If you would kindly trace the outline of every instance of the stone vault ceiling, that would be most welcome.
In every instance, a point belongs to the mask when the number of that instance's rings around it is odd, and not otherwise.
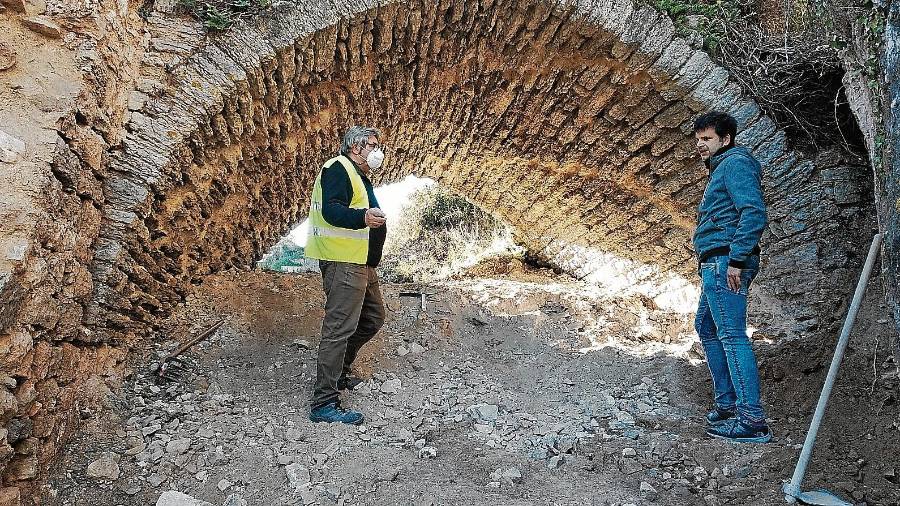
[[[854,237],[837,237],[852,219],[822,168],[787,149],[785,134],[729,78],[729,73],[676,37],[670,19],[628,0],[581,2],[446,0],[442,2],[305,2],[277,4],[269,17],[211,40],[178,63],[167,83],[134,112],[123,148],[112,160],[113,177],[107,178],[105,218],[93,267],[96,295],[88,323],[116,331],[153,321],[207,274],[229,266],[250,264],[305,214],[312,183],[321,162],[332,154],[345,127],[355,123],[382,127],[389,150],[386,171],[376,176],[383,184],[412,173],[434,178],[506,220],[529,247],[583,278],[616,279],[624,287],[644,287],[651,297],[689,288],[694,267],[689,244],[695,209],[705,183],[705,169],[693,155],[690,127],[694,115],[713,107],[731,111],[742,125],[738,141],[752,148],[765,166],[771,224],[764,241],[772,260],[760,280],[765,298],[778,302],[767,310],[771,320],[784,313],[801,325],[817,322],[827,287],[824,277],[798,275],[797,267],[823,273],[829,263],[857,248]]]

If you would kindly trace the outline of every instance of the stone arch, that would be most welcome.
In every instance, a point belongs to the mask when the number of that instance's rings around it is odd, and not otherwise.
[[[629,0],[578,2],[532,0],[524,2],[447,0],[433,4],[422,0],[405,2],[280,3],[269,16],[209,42],[176,68],[163,94],[145,103],[132,119],[122,150],[114,155],[105,185],[105,216],[94,260],[95,298],[86,315],[86,324],[121,336],[154,321],[208,273],[230,266],[247,265],[304,215],[317,166],[333,151],[342,130],[351,123],[375,124],[387,132],[392,151],[382,183],[413,173],[433,177],[506,219],[532,249],[583,278],[618,275],[632,285],[649,284],[668,290],[685,287],[695,270],[689,243],[694,209],[705,185],[705,169],[691,156],[690,123],[696,113],[714,107],[732,112],[742,125],[738,141],[754,150],[766,168],[765,181],[771,224],[764,239],[767,255],[757,316],[779,328],[811,329],[843,299],[828,280],[859,250],[859,238],[843,230],[858,226],[865,207],[844,200],[834,187],[847,182],[838,164],[805,160],[788,148],[785,135],[729,78],[728,72],[678,38],[669,18]]]

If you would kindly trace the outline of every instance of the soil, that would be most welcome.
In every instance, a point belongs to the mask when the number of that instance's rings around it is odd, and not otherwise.
[[[154,505],[165,491],[179,491],[198,500],[176,504],[277,505],[307,504],[442,505],[784,504],[781,485],[791,475],[833,348],[833,339],[771,342],[761,331],[754,334],[764,389],[764,404],[776,438],[767,445],[736,445],[706,437],[702,418],[711,401],[711,383],[691,329],[691,315],[666,314],[637,298],[610,298],[582,283],[546,270],[520,268],[493,279],[484,267],[478,275],[421,285],[382,285],[389,312],[384,329],[363,349],[355,370],[366,382],[343,396],[343,404],[367,416],[364,427],[310,423],[308,413],[322,310],[321,280],[314,274],[285,275],[262,272],[230,272],[208,278],[166,323],[149,349],[136,357],[126,390],[101,410],[82,412],[84,427],[66,451],[42,496],[45,505]],[[886,351],[891,334],[886,310],[875,303],[865,307],[830,403],[804,489],[826,488],[857,504],[900,504],[896,457],[900,452],[896,367]],[[210,338],[187,352],[184,379],[156,385],[151,370],[159,357],[221,317],[226,323]],[[104,479],[88,476],[87,466],[104,458],[112,469]],[[398,297],[400,291],[426,292],[425,311],[417,298]],[[869,293],[874,301],[880,294],[875,286]]]

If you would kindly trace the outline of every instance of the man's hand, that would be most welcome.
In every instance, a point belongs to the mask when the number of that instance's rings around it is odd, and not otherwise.
[[[738,267],[729,266],[727,270],[727,284],[729,289],[735,292],[739,292],[741,285],[741,269],[737,268]]]
[[[373,228],[378,228],[384,225],[386,221],[386,218],[384,212],[378,208],[369,208],[365,214],[365,223],[368,227]]]

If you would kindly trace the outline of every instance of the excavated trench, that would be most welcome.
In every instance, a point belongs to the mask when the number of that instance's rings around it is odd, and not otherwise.
[[[875,223],[871,172],[828,151],[811,158],[792,150],[784,133],[706,56],[676,37],[672,22],[652,9],[624,0],[597,4],[450,0],[439,2],[278,3],[265,17],[203,42],[195,25],[158,12],[149,14],[143,67],[119,65],[136,86],[117,90],[125,130],[115,129],[115,116],[102,123],[85,108],[58,127],[61,134],[42,203],[46,210],[23,251],[3,274],[1,325],[5,349],[2,421],[10,444],[2,449],[4,495],[27,491],[77,425],[78,405],[119,378],[127,350],[153,333],[155,325],[205,277],[228,268],[247,268],[305,215],[313,179],[349,124],[369,124],[383,129],[388,152],[385,171],[374,176],[377,184],[398,181],[408,174],[431,177],[510,223],[530,251],[580,278],[644,293],[663,305],[689,302],[694,286],[694,262],[689,245],[694,210],[705,185],[705,170],[693,155],[690,126],[695,114],[715,107],[731,112],[740,122],[739,142],[751,148],[764,165],[770,224],[763,241],[763,268],[754,300],[754,321],[774,335],[793,339],[829,329],[845,304]]]

